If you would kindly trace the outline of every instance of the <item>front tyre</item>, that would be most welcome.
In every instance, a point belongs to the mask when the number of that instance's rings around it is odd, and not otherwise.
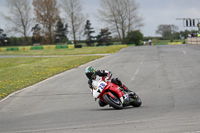
[[[110,95],[106,94],[103,96],[103,98],[105,101],[107,103],[115,109],[122,109],[123,107],[123,105],[119,99],[119,97],[118,99],[115,95],[115,98],[112,98]]]
[[[136,93],[133,97],[134,101],[130,104],[135,107],[140,107],[142,103],[141,99],[140,98]]]

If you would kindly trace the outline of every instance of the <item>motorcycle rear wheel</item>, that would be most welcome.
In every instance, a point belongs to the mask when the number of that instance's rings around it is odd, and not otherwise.
[[[103,98],[105,101],[107,103],[115,109],[122,109],[123,107],[123,105],[119,99],[118,97],[117,99],[116,95],[114,100],[110,95],[107,94],[103,96]]]

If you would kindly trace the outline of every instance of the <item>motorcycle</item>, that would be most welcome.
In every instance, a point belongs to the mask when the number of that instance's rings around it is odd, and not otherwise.
[[[99,99],[106,104],[107,104],[114,108],[115,109],[122,109],[122,108],[127,106],[140,107],[142,103],[142,102],[139,96],[135,93],[133,94],[135,95],[131,95],[127,92],[126,92],[117,85],[108,81],[106,82],[102,80],[96,80],[98,81],[94,81],[93,84],[94,88],[92,93],[95,100]]]

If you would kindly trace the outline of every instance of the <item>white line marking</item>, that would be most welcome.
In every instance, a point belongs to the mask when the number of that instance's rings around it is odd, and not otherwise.
[[[136,75],[139,73],[140,69],[144,62],[144,59],[140,64],[135,73],[131,80],[133,80],[131,81],[135,80]]]
[[[186,56],[187,54],[185,50],[184,49],[183,52]]]

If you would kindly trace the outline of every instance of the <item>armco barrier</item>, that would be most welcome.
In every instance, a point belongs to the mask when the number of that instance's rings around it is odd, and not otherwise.
[[[76,45],[75,48],[82,48],[82,45]]]
[[[56,47],[56,45],[46,45],[48,46],[43,46],[44,49],[55,49]]]
[[[31,48],[31,46],[26,46],[24,47],[19,47],[19,51],[21,51],[30,50]]]
[[[15,47],[1,48],[0,47],[0,52],[5,51],[19,51],[32,50],[36,50],[51,49],[67,49],[65,48],[73,49],[74,47],[74,45],[47,45],[43,46],[29,46]]]
[[[0,52],[5,51],[8,49],[6,48],[0,48]]]
[[[68,45],[56,45],[56,49],[59,49],[68,48]]]
[[[18,47],[9,47],[5,50],[10,51],[18,51],[19,50]]]
[[[42,50],[43,48],[43,46],[31,46],[31,50]]]
[[[73,49],[75,47],[73,46],[75,45],[72,44],[68,45],[69,50],[70,49]]]

